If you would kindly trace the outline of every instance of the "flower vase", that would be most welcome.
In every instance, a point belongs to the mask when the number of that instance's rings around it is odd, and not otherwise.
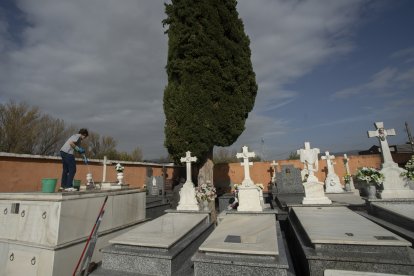
[[[376,196],[376,188],[375,184],[370,184],[368,187],[367,185],[368,199],[374,199],[378,198]]]
[[[117,175],[118,185],[122,185],[123,183],[124,176],[123,172],[121,172],[117,173]]]
[[[87,184],[88,186],[93,184],[93,178],[91,173],[87,173],[86,178],[87,182],[86,186]]]
[[[208,207],[209,203],[207,200],[204,200],[202,203],[203,207],[203,211],[209,211],[209,205]]]

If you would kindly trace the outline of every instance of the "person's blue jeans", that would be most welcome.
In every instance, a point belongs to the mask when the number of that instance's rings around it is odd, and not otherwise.
[[[63,169],[62,173],[61,186],[63,188],[68,188],[73,187],[73,181],[76,171],[76,164],[74,155],[70,154],[60,151],[60,152],[62,159]]]

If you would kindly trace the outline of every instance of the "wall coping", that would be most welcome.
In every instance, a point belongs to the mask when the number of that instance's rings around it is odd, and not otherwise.
[[[2,152],[0,152],[0,157],[20,158],[25,159],[30,159],[57,160],[61,160],[61,156],[45,156],[41,155],[21,154]],[[113,164],[120,163],[123,165],[140,165],[144,166],[165,167],[179,167],[181,166],[177,166],[172,163],[153,163],[143,162],[129,161],[111,160],[107,160],[108,165]],[[103,165],[104,160],[102,159],[88,159],[89,163],[102,163]],[[78,161],[83,161],[83,159],[81,158],[74,158]]]

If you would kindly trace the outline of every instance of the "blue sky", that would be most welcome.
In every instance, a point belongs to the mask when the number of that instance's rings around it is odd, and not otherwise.
[[[317,0],[308,1],[302,0],[239,0],[238,10],[251,41],[252,61],[259,88],[255,106],[248,119],[245,131],[231,148],[238,149],[245,145],[267,159],[283,159],[309,141],[311,146],[332,152],[366,149],[378,141],[368,138],[366,132],[373,129],[375,121],[383,121],[386,128],[395,128],[397,136],[389,138],[391,145],[408,141],[404,126],[406,120],[414,131],[414,16],[414,0],[337,0],[333,1]],[[168,40],[160,21],[165,18],[163,1],[149,0],[68,0],[2,0],[0,6],[0,102],[4,103],[12,99],[40,107],[42,111],[76,126],[89,128],[103,135],[109,135],[118,140],[118,149],[129,151],[139,145],[147,159],[165,156],[167,151],[163,147],[165,119],[162,108],[162,98],[167,79],[165,69]]]

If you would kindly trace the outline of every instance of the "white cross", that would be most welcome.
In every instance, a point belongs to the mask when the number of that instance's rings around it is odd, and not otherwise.
[[[186,156],[181,158],[180,161],[186,163],[186,170],[187,176],[186,183],[192,183],[191,170],[191,162],[196,162],[197,160],[197,158],[195,157],[191,157],[191,153],[192,152],[188,151],[186,152]]]
[[[249,162],[248,158],[251,157],[255,157],[255,153],[253,152],[248,152],[248,147],[246,146],[244,146],[242,147],[243,151],[242,153],[237,153],[236,156],[238,158],[243,158],[243,163],[242,161],[241,165],[244,166],[244,173],[245,177],[242,183],[243,185],[248,186],[253,183],[250,177],[249,166],[249,165],[253,165],[253,162]]]
[[[369,138],[373,137],[377,137],[379,139],[384,162],[383,166],[394,166],[395,164],[392,158],[388,143],[386,138],[388,135],[392,136],[396,135],[395,131],[396,130],[392,129],[385,130],[383,122],[377,122],[374,124],[377,129],[373,131],[368,131],[368,136]]]
[[[350,174],[349,163],[349,157],[348,159],[347,154],[344,154],[343,161],[345,165],[346,173],[349,174]]]
[[[271,165],[273,169],[273,173],[271,181],[274,183],[276,179],[276,166],[278,166],[278,163],[273,160],[271,164]]]
[[[305,164],[305,168],[307,168],[308,172],[308,180],[311,181],[317,181],[316,175],[315,177],[314,175],[314,171],[315,173],[318,169],[318,155],[320,151],[317,147],[312,149],[310,147],[310,143],[305,141],[304,146],[305,144],[305,149],[303,149],[297,150],[297,152],[300,156],[300,161]]]
[[[276,172],[276,166],[280,165],[276,162],[275,161],[274,159],[271,164],[273,168],[274,172]]]
[[[326,150],[325,155],[326,156],[321,156],[321,159],[326,160],[327,164],[328,171],[328,175],[329,173],[333,173],[333,163],[334,162],[330,161],[335,159],[335,156],[334,155],[330,155],[328,150],[327,152]]]
[[[111,164],[112,163],[107,161],[107,156],[104,156],[103,163],[104,167],[103,168],[103,177],[102,182],[106,182],[106,176],[107,168],[107,164]]]

